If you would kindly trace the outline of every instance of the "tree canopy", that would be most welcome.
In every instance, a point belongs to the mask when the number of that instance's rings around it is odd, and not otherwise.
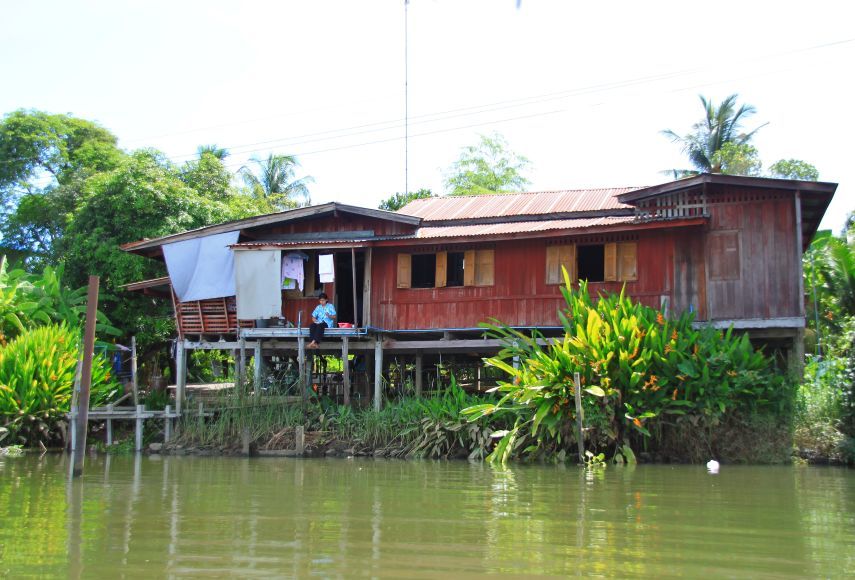
[[[676,177],[680,177],[702,173],[719,173],[726,172],[729,156],[718,153],[727,145],[738,146],[747,145],[756,133],[763,125],[747,132],[743,131],[743,121],[755,114],[756,110],[753,106],[745,104],[737,105],[738,94],[732,94],[717,105],[711,100],[701,95],[700,100],[704,110],[704,117],[692,126],[691,132],[682,136],[669,129],[661,132],[674,142],[680,144],[692,165],[692,169],[678,169],[672,170]]]
[[[271,154],[265,160],[255,158],[251,160],[253,167],[243,166],[239,171],[251,195],[268,204],[271,211],[275,211],[310,205],[311,201],[308,185],[314,181],[311,177],[296,178],[296,170],[300,165],[295,156]]]
[[[768,123],[745,132],[742,122],[757,112],[751,105],[737,103],[738,95],[734,94],[727,97],[718,105],[701,94],[700,98],[704,111],[704,117],[692,126],[692,131],[682,136],[669,129],[661,132],[680,146],[692,165],[692,169],[671,169],[663,172],[677,179],[701,173],[716,173],[751,176],[763,176],[762,163],[757,149],[751,142],[756,133]],[[819,173],[813,165],[797,159],[777,160],[765,175],[769,177],[817,181]]]
[[[479,144],[464,147],[457,161],[452,164],[446,173],[445,182],[446,192],[450,195],[475,195],[517,191],[521,191],[531,183],[522,173],[531,165],[528,159],[509,150],[507,141],[499,133],[490,136],[480,135]]]
[[[416,191],[405,192],[397,192],[393,195],[380,203],[379,209],[390,211],[397,211],[412,201],[418,199],[423,199],[433,197],[432,191],[429,189],[423,188]]]

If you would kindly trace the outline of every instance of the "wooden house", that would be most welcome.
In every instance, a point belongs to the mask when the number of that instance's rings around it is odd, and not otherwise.
[[[297,353],[302,363],[307,322],[319,291],[327,292],[339,310],[338,322],[352,322],[355,328],[330,330],[324,350],[362,351],[375,369],[373,401],[380,405],[384,355],[415,358],[417,391],[421,389],[425,357],[466,353],[473,359],[496,352],[499,343],[485,336],[478,323],[493,318],[515,327],[539,329],[548,336],[559,331],[561,266],[575,279],[588,279],[590,292],[625,290],[642,303],[674,312],[694,311],[698,323],[739,329],[758,342],[801,356],[805,315],[801,259],[838,185],[826,183],[705,174],[651,187],[556,191],[415,200],[396,213],[332,203],[255,217],[122,246],[130,252],[162,261],[170,245],[230,233],[229,253],[234,256],[235,285],[234,294],[183,301],[170,289],[178,328],[180,363],[191,348],[254,348],[257,378],[265,355],[271,352]],[[303,289],[281,290],[281,257],[295,253],[305,257]],[[170,277],[128,285],[128,289],[149,291],[176,285]],[[321,283],[319,262],[334,265],[334,281]],[[349,400],[352,388],[346,376],[343,400]]]

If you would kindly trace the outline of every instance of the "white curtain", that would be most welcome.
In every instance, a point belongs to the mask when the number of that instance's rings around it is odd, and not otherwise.
[[[281,317],[281,281],[280,277],[281,265],[281,250],[242,250],[235,253],[235,273],[237,292],[237,315],[239,319],[260,319]]]
[[[171,283],[180,302],[184,302],[231,296],[235,295],[235,277],[234,254],[229,246],[238,242],[239,231],[235,231],[163,245],[163,251]]]

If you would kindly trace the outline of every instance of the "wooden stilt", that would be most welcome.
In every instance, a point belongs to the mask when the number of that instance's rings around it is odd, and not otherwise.
[[[343,381],[343,405],[350,405],[351,379],[350,375],[349,354],[349,340],[347,336],[342,337],[342,359]]]
[[[297,338],[298,344],[299,387],[305,404],[308,400],[306,364],[306,356],[305,339],[302,335]]]
[[[177,344],[176,365],[176,411],[180,414],[184,407],[186,399],[187,363],[187,354],[184,339],[179,339]]]
[[[375,343],[375,358],[374,395],[374,407],[376,411],[381,410],[382,404],[382,380],[383,358],[383,349],[382,336],[378,336]]]
[[[416,397],[421,397],[423,388],[423,354],[419,351],[415,356],[415,393]]]
[[[131,375],[133,394],[133,405],[139,405],[139,391],[138,378],[136,341],[135,336],[131,336]]]
[[[258,397],[261,393],[262,384],[262,370],[263,366],[262,351],[262,340],[258,339],[255,343],[254,348],[254,395]]]
[[[244,337],[241,337],[239,341],[239,353],[238,386],[241,391],[239,392],[244,392],[246,375],[246,341]]]

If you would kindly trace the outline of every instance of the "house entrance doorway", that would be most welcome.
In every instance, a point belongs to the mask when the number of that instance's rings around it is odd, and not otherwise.
[[[335,253],[335,270],[336,274],[335,289],[335,304],[338,314],[337,321],[352,323],[358,326],[363,325],[363,294],[365,257],[364,252],[355,252],[356,266],[355,270],[356,276],[356,285],[355,289],[356,303],[354,303],[353,265],[351,251]]]

